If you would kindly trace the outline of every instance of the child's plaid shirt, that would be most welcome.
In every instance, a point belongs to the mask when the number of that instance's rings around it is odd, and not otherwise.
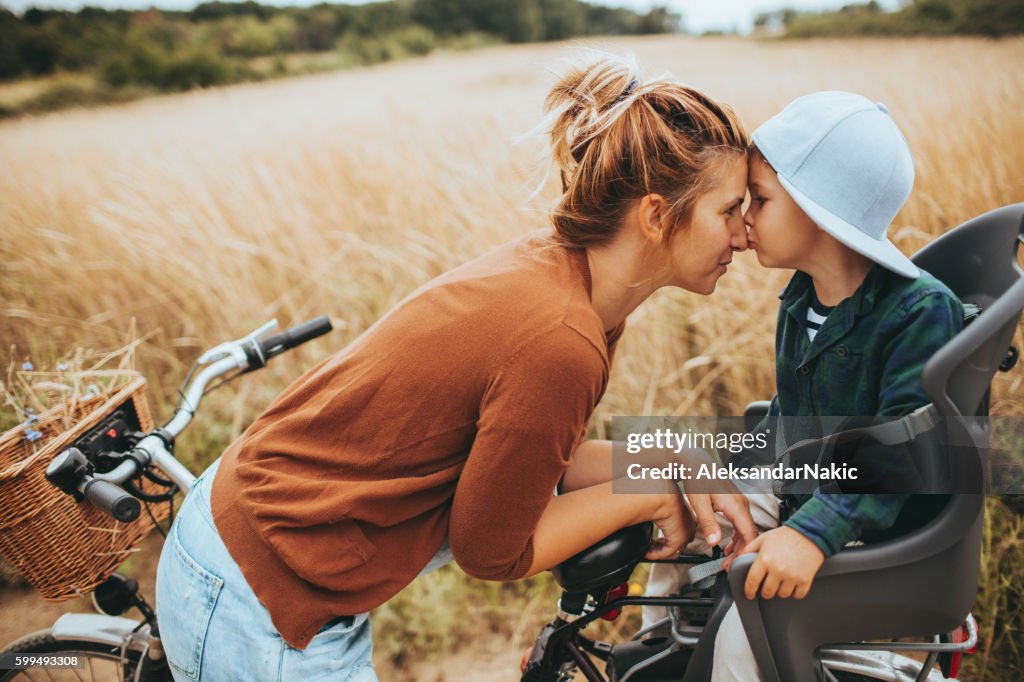
[[[908,279],[875,265],[855,293],[832,310],[811,342],[806,331],[807,308],[810,304],[812,279],[799,270],[782,293],[776,333],[776,393],[768,416],[902,416],[930,402],[921,388],[921,373],[926,362],[962,328],[963,306],[947,287],[923,270],[917,279]],[[884,530],[893,524],[908,496],[893,494],[826,494],[819,492],[812,495],[790,495],[785,502],[796,511],[785,523],[814,541],[828,557],[867,531]],[[793,434],[787,419],[786,442],[793,443],[816,434]]]

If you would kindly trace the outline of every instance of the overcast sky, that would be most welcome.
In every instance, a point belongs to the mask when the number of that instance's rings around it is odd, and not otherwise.
[[[682,13],[687,30],[698,32],[715,29],[749,31],[754,17],[758,12],[783,7],[790,7],[813,10],[836,8],[853,0],[627,0],[590,0],[599,4],[632,8],[644,12],[652,6],[667,6],[674,11]],[[0,6],[5,6],[19,13],[31,6],[57,8],[77,9],[85,5],[113,8],[125,8],[138,9],[154,6],[166,9],[190,9],[199,3],[195,0],[0,0]],[[264,4],[285,5],[312,5],[324,0],[261,0]],[[881,6],[892,9],[900,5],[900,0],[880,0]]]

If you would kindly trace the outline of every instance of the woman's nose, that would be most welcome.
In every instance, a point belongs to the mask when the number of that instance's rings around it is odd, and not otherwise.
[[[730,242],[730,245],[734,251],[743,251],[748,248],[747,237],[747,228],[746,223],[742,220],[738,220],[738,229],[733,229]]]

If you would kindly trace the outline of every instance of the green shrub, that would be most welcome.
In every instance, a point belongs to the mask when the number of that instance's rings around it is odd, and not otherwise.
[[[124,86],[132,82],[135,78],[135,72],[130,57],[125,54],[116,54],[109,58],[101,65],[99,74],[102,81],[107,84],[115,88]]]
[[[149,86],[164,90],[185,90],[195,87],[206,87],[230,82],[236,78],[235,70],[230,62],[210,47],[200,47],[173,54],[160,50],[151,44],[139,42],[129,45],[124,51],[112,54],[100,69],[100,80],[113,88],[121,88],[131,84]]]
[[[763,26],[772,15],[781,16],[786,26],[786,36],[794,38],[869,35],[891,36],[900,35],[979,35],[994,37],[1024,33],[1024,0],[917,0],[894,12],[883,12],[877,2],[847,5],[836,11],[821,13],[807,13],[788,10],[758,15],[757,23]]]
[[[275,49],[278,53],[295,51],[297,24],[292,16],[284,14],[280,14],[270,19],[267,23],[269,30],[273,33],[275,41]]]
[[[341,54],[346,64],[355,66],[376,64],[397,57],[401,49],[397,43],[376,37],[363,37],[350,32],[343,35],[336,43],[336,48]]]
[[[445,40],[443,44],[446,48],[459,51],[466,51],[501,44],[503,41],[496,36],[489,34],[475,31],[462,34],[449,39]]]
[[[228,46],[230,53],[248,57],[271,55],[278,47],[279,37],[274,27],[253,17],[243,17],[236,26],[233,34],[229,40]]]
[[[58,80],[41,93],[24,104],[22,108],[27,111],[40,112],[55,110],[76,106],[86,106],[102,104],[106,102],[108,93],[82,83],[73,81]]]
[[[405,54],[419,56],[428,54],[437,47],[437,38],[431,30],[422,26],[413,24],[396,30],[389,35],[390,39],[398,43]]]
[[[48,30],[43,26],[25,31],[22,36],[19,47],[20,58],[25,70],[35,75],[44,75],[53,73],[59,61],[60,43],[54,32]]]
[[[100,67],[100,80],[113,87],[122,87],[129,84],[142,84],[158,87],[162,86],[170,56],[167,52],[153,44],[140,39],[129,41],[120,48],[111,51]]]

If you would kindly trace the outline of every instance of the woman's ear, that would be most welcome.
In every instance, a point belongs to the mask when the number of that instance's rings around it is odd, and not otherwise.
[[[641,198],[638,210],[638,221],[642,234],[653,243],[660,244],[666,240],[667,232],[667,225],[665,217],[668,206],[667,202],[661,194],[652,193]]]

